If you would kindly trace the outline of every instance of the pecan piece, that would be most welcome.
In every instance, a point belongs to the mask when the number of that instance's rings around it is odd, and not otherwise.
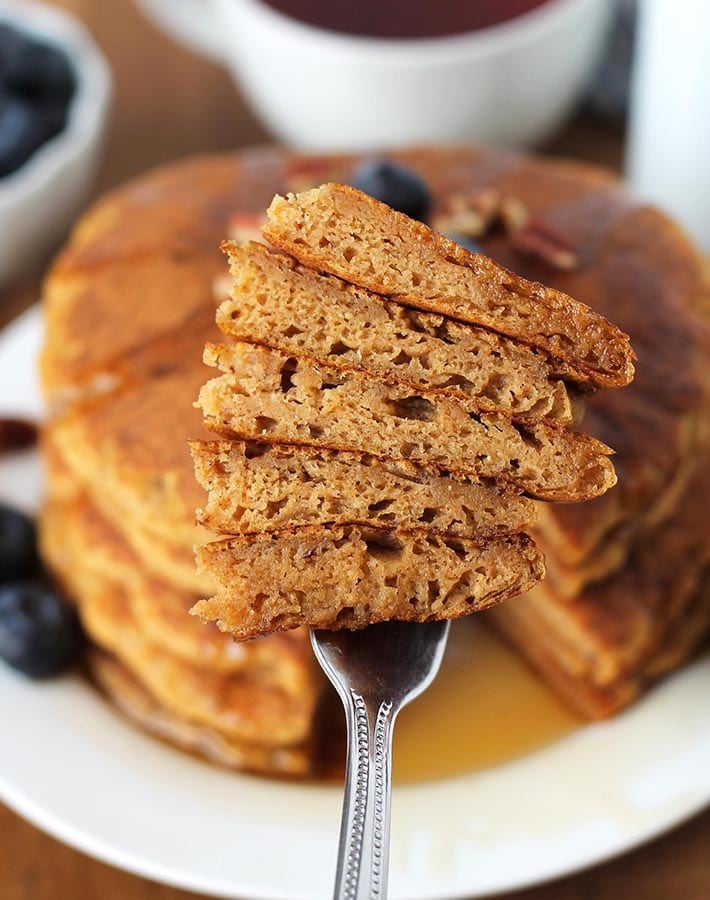
[[[540,259],[554,268],[563,271],[573,271],[578,267],[579,263],[578,255],[568,240],[543,220],[532,217],[520,228],[514,231],[510,236],[512,245],[518,251]]]
[[[513,247],[519,252],[539,259],[556,269],[563,271],[572,271],[578,267],[579,259],[574,247],[564,235],[550,223],[536,216],[531,215],[528,209],[516,198],[506,198],[501,205],[501,217]]]
[[[445,234],[460,235],[471,238],[479,238],[487,232],[496,220],[500,212],[501,198],[497,188],[489,187],[471,195],[459,194],[452,194],[432,219],[431,227],[436,231]]]
[[[531,217],[530,213],[526,206],[518,199],[514,197],[506,197],[502,199],[500,206],[500,220],[510,236],[527,224]]]

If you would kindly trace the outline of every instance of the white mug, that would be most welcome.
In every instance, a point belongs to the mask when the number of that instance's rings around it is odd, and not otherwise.
[[[487,29],[444,38],[388,40],[351,36],[313,27],[274,10],[261,0],[140,0],[140,5],[172,35],[228,67],[251,105],[277,137],[294,146],[317,150],[368,149],[389,145],[444,140],[470,139],[513,146],[527,146],[537,144],[557,129],[574,107],[599,56],[610,17],[610,0],[550,0],[532,11]]]

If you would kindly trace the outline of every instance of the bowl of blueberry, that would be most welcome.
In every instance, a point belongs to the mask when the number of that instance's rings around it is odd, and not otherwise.
[[[111,78],[107,63],[85,29],[69,15],[30,0],[0,0],[0,227],[4,236],[0,246],[0,283],[5,283],[40,262],[51,247],[62,238],[87,199],[96,173],[111,96]]]

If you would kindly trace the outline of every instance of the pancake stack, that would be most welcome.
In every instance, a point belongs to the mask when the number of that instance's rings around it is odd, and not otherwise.
[[[710,564],[710,538],[704,520],[710,499],[710,345],[707,326],[708,288],[705,265],[677,228],[648,208],[630,214],[627,235],[617,226],[618,246],[606,253],[595,279],[588,278],[581,296],[601,310],[613,310],[616,322],[631,333],[638,359],[636,380],[626,391],[589,397],[584,423],[599,439],[613,443],[619,484],[609,495],[592,501],[585,511],[570,505],[543,508],[534,536],[548,559],[548,580],[522,599],[519,608],[492,611],[491,619],[578,710],[591,719],[608,716],[624,707],[655,679],[676,667],[699,642],[708,629],[708,568]],[[618,279],[613,296],[607,286],[611,279]],[[648,299],[642,305],[639,295],[646,290]]]
[[[330,728],[322,706],[324,686],[300,629],[239,644],[187,613],[195,602],[212,594],[215,586],[195,573],[193,546],[210,538],[193,520],[198,506],[219,525],[239,514],[236,506],[213,504],[195,479],[188,441],[203,441],[201,479],[232,478],[232,491],[245,491],[252,531],[293,521],[313,525],[312,488],[305,495],[296,473],[316,484],[327,469],[329,486],[360,496],[375,525],[388,525],[388,510],[370,495],[392,487],[393,515],[425,518],[451,534],[466,514],[468,485],[449,478],[444,496],[435,477],[420,477],[409,500],[399,487],[410,483],[416,463],[389,460],[383,482],[369,475],[378,458],[369,446],[354,455],[359,466],[334,464],[328,450],[312,447],[306,464],[289,447],[261,441],[265,454],[253,453],[254,441],[218,440],[204,428],[193,401],[211,373],[200,361],[205,344],[225,341],[215,322],[214,285],[223,282],[224,259],[218,245],[230,231],[256,236],[273,195],[332,181],[348,182],[359,160],[353,157],[305,157],[266,147],[233,155],[190,160],[152,172],[103,199],[84,216],[51,272],[44,291],[46,337],[40,368],[50,416],[42,447],[47,474],[47,501],[40,523],[45,560],[76,601],[93,639],[92,669],[109,696],[144,727],[181,746],[238,767],[264,772],[312,773],[320,761],[320,731]],[[710,443],[707,436],[710,356],[704,321],[710,303],[704,263],[687,239],[662,214],[634,203],[609,174],[594,168],[473,148],[444,148],[390,154],[425,178],[435,202],[431,223],[435,230],[468,231],[494,260],[530,280],[547,284],[586,303],[629,333],[638,358],[633,385],[586,396],[585,430],[613,448],[619,484],[605,496],[580,504],[542,504],[534,539],[546,555],[548,578],[529,594],[479,614],[478,620],[496,627],[581,716],[598,717],[620,710],[659,675],[683,663],[707,634],[710,609],[707,530],[703,518],[710,475]],[[513,487],[497,494],[497,505],[485,503],[482,485],[474,514],[486,533],[521,530],[529,520],[530,499]],[[516,410],[575,417],[577,406],[564,371],[548,383],[528,372],[534,390]],[[460,367],[460,330],[447,322],[444,341]],[[446,389],[465,403],[467,385],[427,382],[427,389]],[[278,303],[262,313],[273,332],[282,328]],[[376,322],[400,324],[396,302]],[[271,505],[259,510],[254,498],[270,491]],[[365,295],[347,290],[355,313]],[[481,389],[474,367],[463,374]],[[399,364],[423,377],[413,361]],[[249,258],[271,260],[258,248]],[[519,226],[521,208],[530,218]]]
[[[305,636],[296,632],[255,643],[239,644],[188,615],[189,608],[212,586],[196,575],[192,546],[204,537],[194,523],[194,508],[205,500],[192,475],[187,441],[201,436],[200,417],[192,403],[206,372],[200,361],[201,345],[215,334],[211,283],[222,266],[218,245],[227,216],[213,224],[206,213],[190,222],[182,236],[169,235],[170,212],[161,235],[150,230],[136,248],[123,223],[114,231],[126,195],[107,199],[86,219],[45,287],[48,339],[41,366],[52,415],[42,438],[49,493],[40,525],[43,554],[70,597],[74,598],[94,647],[89,660],[94,677],[130,716],[159,736],[225,764],[254,771],[300,775],[312,772],[316,761],[315,714],[324,688]],[[197,193],[201,205],[213,174],[207,165]],[[171,334],[172,316],[183,316],[189,327]],[[135,218],[138,230],[150,220],[150,209]],[[163,292],[173,283],[168,304]]]
[[[351,187],[333,184],[272,202],[264,234],[280,253],[255,244],[227,245],[235,286],[216,318],[229,343],[207,345],[204,361],[225,373],[207,383],[199,395],[207,429],[238,439],[233,456],[225,445],[194,446],[198,470],[217,516],[202,512],[201,521],[212,531],[239,536],[208,544],[198,550],[198,568],[218,585],[215,596],[198,604],[195,612],[241,640],[303,625],[325,628],[361,627],[389,619],[416,621],[460,617],[527,591],[544,576],[543,559],[526,535],[535,514],[523,496],[572,501],[601,495],[616,481],[606,445],[570,429],[574,401],[558,373],[589,386],[627,384],[634,372],[627,335],[566,295],[529,283]],[[287,447],[290,466],[277,477],[273,445]],[[265,495],[253,490],[255,467],[273,488]],[[300,494],[294,518],[285,519],[285,507],[294,505],[293,483]]]

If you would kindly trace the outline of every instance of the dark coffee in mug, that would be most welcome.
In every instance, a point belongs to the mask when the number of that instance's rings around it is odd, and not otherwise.
[[[548,0],[264,0],[268,5],[290,17],[320,28],[358,36],[394,39],[441,37],[475,31],[508,21],[545,4]]]

